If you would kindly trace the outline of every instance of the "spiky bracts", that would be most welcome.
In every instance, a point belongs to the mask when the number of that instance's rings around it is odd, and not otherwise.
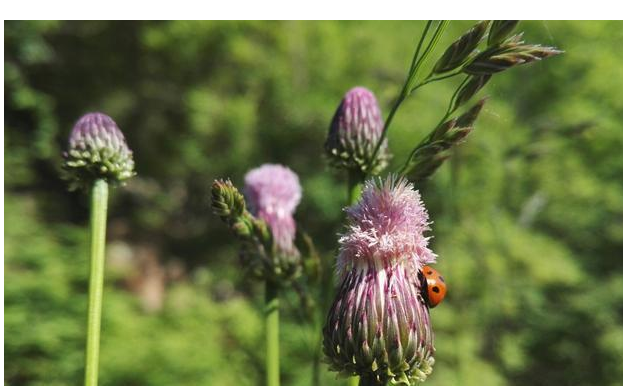
[[[325,149],[333,165],[365,173],[377,173],[385,167],[390,157],[386,140],[384,140],[374,161],[372,161],[374,151],[383,131],[383,122],[380,109],[375,96],[371,91],[363,87],[355,87],[348,91],[341,102],[332,120],[328,136],[325,145]]]
[[[405,180],[391,177],[383,182],[367,181],[360,202],[347,209],[349,224],[347,231],[340,239],[340,253],[338,259],[339,288],[324,329],[324,350],[332,369],[348,375],[356,374],[362,377],[363,382],[370,384],[404,383],[408,384],[423,381],[431,373],[434,362],[433,334],[428,309],[423,299],[418,272],[424,264],[434,262],[435,256],[428,247],[428,238],[423,235],[429,228],[428,216],[418,192]]]
[[[71,187],[89,187],[97,179],[103,179],[112,184],[117,184],[135,175],[133,155],[127,144],[123,134],[115,122],[107,115],[95,112],[86,114],[79,119],[74,126],[70,136],[68,150],[64,154],[64,160],[63,167],[66,172],[67,179],[71,180]]]

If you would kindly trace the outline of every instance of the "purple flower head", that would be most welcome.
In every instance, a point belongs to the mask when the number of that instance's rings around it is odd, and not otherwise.
[[[346,233],[340,238],[340,251],[338,259],[338,271],[342,274],[352,268],[382,267],[394,263],[401,263],[417,272],[426,264],[435,262],[436,255],[428,248],[428,238],[423,234],[430,229],[428,215],[418,191],[407,180],[388,177],[384,182],[368,180],[364,187],[361,200],[356,204],[346,209],[349,222]]]
[[[428,309],[422,295],[419,271],[423,265],[434,261],[435,256],[427,246],[428,239],[422,234],[429,229],[428,216],[419,194],[407,180],[390,177],[385,181],[368,181],[365,185],[361,201],[346,210],[349,222],[348,231],[340,238],[340,251],[338,259],[339,285],[337,294],[323,330],[324,338],[323,346],[332,369],[343,373],[359,375],[365,384],[412,384],[424,381],[431,372],[434,361],[434,338]]]
[[[108,116],[102,113],[88,113],[81,117],[74,126],[70,135],[68,151],[64,153],[64,162],[63,166],[73,181],[74,186],[87,185],[92,181],[99,178],[115,183],[120,182],[134,175],[134,163],[132,151],[128,147],[123,134],[113,120]]]
[[[296,225],[293,214],[301,199],[301,188],[298,177],[293,171],[286,167],[276,164],[265,164],[248,172],[245,177],[245,187],[244,191],[247,196],[250,210],[254,215],[263,219],[270,226],[276,246],[282,254],[291,255],[298,253],[293,245],[296,232]]]
[[[374,161],[371,160],[375,149],[383,131],[383,121],[380,109],[375,96],[371,91],[363,87],[354,87],[346,93],[333,118],[325,145],[326,150],[333,164],[350,169],[356,169],[366,172],[376,173],[385,167],[390,157],[386,139],[384,140]]]

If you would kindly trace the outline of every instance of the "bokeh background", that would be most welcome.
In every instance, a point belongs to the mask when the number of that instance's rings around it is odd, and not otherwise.
[[[61,155],[73,123],[85,112],[97,110],[111,115],[122,128],[135,155],[138,176],[113,191],[109,208],[106,285],[102,326],[101,385],[263,384],[262,284],[244,277],[238,258],[236,241],[209,209],[209,187],[214,178],[229,177],[240,186],[246,170],[266,162],[287,164],[300,175],[305,195],[296,215],[300,227],[313,237],[326,272],[331,271],[346,200],[345,175],[328,168],[322,147],[332,115],[346,89],[361,84],[375,91],[386,114],[402,82],[424,22],[5,22],[4,125],[5,256],[4,267],[4,372],[6,385],[82,383],[87,293],[88,198],[82,193],[69,193],[60,176]],[[566,54],[495,76],[482,94],[491,96],[470,138],[421,190],[434,222],[432,246],[439,255],[438,268],[449,282],[447,301],[431,312],[436,333],[437,363],[428,384],[623,384],[623,77],[622,22],[521,22],[527,41],[560,47]],[[288,290],[283,301],[281,343],[283,384],[343,384],[323,364],[314,366],[319,326],[301,312],[298,294]],[[438,121],[458,80],[449,80],[423,87],[400,109],[389,135],[394,167],[400,165],[408,152]],[[473,23],[452,22],[439,47],[438,53]]]

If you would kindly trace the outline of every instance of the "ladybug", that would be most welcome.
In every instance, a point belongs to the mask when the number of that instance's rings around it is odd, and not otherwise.
[[[430,308],[436,307],[444,299],[447,290],[444,278],[438,271],[429,266],[425,265],[422,269],[421,273],[422,289],[424,300]]]

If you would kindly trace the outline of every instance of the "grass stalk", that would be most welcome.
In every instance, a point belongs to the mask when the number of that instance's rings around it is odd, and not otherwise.
[[[91,197],[91,254],[88,311],[87,328],[86,360],[85,369],[85,386],[96,386],[98,382],[99,350],[100,346],[101,313],[102,307],[104,275],[105,256],[106,227],[108,192],[108,185],[105,180],[95,180],[92,190]]]

